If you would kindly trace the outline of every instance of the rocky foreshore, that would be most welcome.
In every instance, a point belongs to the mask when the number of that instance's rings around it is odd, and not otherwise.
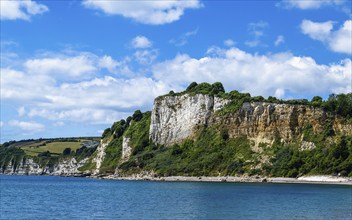
[[[119,180],[142,181],[154,181],[177,182],[221,182],[244,183],[271,183],[304,184],[325,184],[352,185],[352,177],[342,177],[325,175],[315,176],[303,176],[298,178],[276,177],[251,177],[245,176],[241,177],[227,176],[218,176],[214,177],[202,176],[197,177],[193,176],[171,176],[163,177],[152,175],[135,174],[129,176],[107,175],[101,175],[93,174],[89,172],[79,172],[77,173],[62,174],[54,173],[30,173],[32,174],[24,173],[0,173],[0,175],[28,175],[37,176],[41,175],[48,176],[76,177],[83,177],[100,179]]]
[[[332,176],[305,176],[297,178],[272,177],[264,178],[266,177],[238,177],[228,176],[208,177],[200,176],[202,177],[183,176],[179,176],[157,177],[148,175],[144,175],[122,176],[124,177],[113,175],[103,176],[97,177],[102,179],[123,180],[137,180],[156,181],[179,182],[236,182],[241,183],[239,182],[248,183],[293,183],[316,184],[333,184],[348,185],[352,185],[352,178]]]

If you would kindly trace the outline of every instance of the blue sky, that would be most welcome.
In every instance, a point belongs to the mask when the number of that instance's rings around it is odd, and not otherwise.
[[[227,91],[236,90],[266,97],[275,96],[283,99],[302,98],[311,99],[315,94],[325,98],[332,93],[351,93],[351,61],[352,39],[351,2],[342,0],[310,1],[200,1],[196,0],[180,1],[32,1],[1,0],[1,142],[12,140],[44,137],[97,136],[115,121],[128,116],[136,109],[146,111],[151,109],[155,97],[171,90],[181,91],[192,81],[213,83],[221,80]]]

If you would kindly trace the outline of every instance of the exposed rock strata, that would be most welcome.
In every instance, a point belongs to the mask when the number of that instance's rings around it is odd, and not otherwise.
[[[105,141],[102,139],[100,144],[97,148],[97,155],[94,159],[93,157],[93,162],[96,163],[96,168],[93,172],[93,174],[98,174],[100,170],[101,165],[104,160],[105,156],[105,150],[107,146],[110,142],[110,141],[103,142]]]
[[[69,158],[71,159],[66,159],[59,162],[59,163],[52,166],[46,166],[42,167],[32,159],[24,159],[21,164],[17,165],[19,166],[14,166],[11,162],[7,167],[3,172],[3,173],[7,174],[30,175],[58,175],[69,176],[80,175],[84,172],[77,170],[81,167],[87,162],[88,158],[85,159],[78,162],[75,158]]]
[[[149,135],[151,140],[155,143],[169,145],[183,140],[191,135],[193,128],[197,125],[204,125],[208,123],[214,112],[222,108],[228,101],[223,99],[207,95],[199,94],[192,96],[187,94],[180,96],[169,96],[156,99],[153,106],[151,122]]]
[[[211,96],[199,94],[194,96],[186,95],[179,96],[168,96],[157,99],[154,103],[152,114],[149,137],[154,143],[168,145],[179,142],[187,138],[191,138],[195,127],[198,125],[204,125],[219,124],[224,128],[228,128],[230,137],[236,137],[244,135],[255,142],[256,147],[260,143],[265,143],[270,144],[278,136],[282,142],[288,143],[292,141],[296,138],[302,138],[302,128],[308,124],[312,125],[312,129],[316,133],[322,132],[328,119],[332,121],[332,127],[336,132],[348,135],[352,135],[352,125],[343,123],[338,117],[335,117],[320,108],[316,108],[312,106],[269,103],[262,102],[246,103],[236,112],[223,116],[219,116],[214,113],[230,101]]]
[[[127,161],[129,159],[132,152],[132,148],[129,143],[130,143],[131,139],[132,138],[123,137],[122,148],[122,161]]]

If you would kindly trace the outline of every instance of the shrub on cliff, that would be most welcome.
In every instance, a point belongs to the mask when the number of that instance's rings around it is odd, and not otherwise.
[[[140,110],[136,110],[132,116],[132,119],[137,122],[142,119],[143,116],[141,111]]]
[[[0,167],[3,172],[11,162],[13,166],[13,167],[17,167],[22,161],[23,157],[25,156],[25,152],[21,149],[16,147],[12,147],[0,146]]]
[[[62,154],[65,156],[67,156],[71,154],[71,148],[66,148],[64,149]]]

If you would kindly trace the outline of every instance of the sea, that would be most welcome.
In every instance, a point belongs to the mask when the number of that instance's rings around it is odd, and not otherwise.
[[[20,176],[0,175],[0,219],[118,219],[277,219],[281,220],[288,219],[352,219],[352,186],[336,185],[302,184],[243,183],[231,183],[221,182],[217,183],[195,182],[165,182],[143,181],[104,180],[98,179],[50,176]]]

